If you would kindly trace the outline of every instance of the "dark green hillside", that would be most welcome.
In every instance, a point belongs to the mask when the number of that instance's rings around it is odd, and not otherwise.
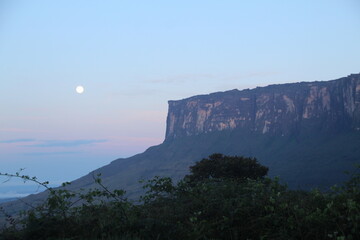
[[[256,134],[240,130],[231,130],[185,137],[167,141],[157,146],[151,147],[143,153],[124,159],[119,159],[87,175],[72,182],[68,188],[72,190],[95,187],[94,178],[98,173],[102,174],[103,183],[111,189],[126,189],[128,198],[137,199],[143,192],[142,186],[138,181],[142,179],[146,180],[158,176],[164,177],[169,176],[175,181],[182,179],[189,171],[189,166],[205,157],[217,152],[229,155],[238,155],[257,158],[260,163],[270,168],[269,176],[279,176],[282,182],[287,184],[292,189],[303,189],[307,190],[317,187],[323,189],[342,182],[347,178],[344,171],[353,169],[354,164],[360,163],[360,132],[356,131],[337,133],[325,133],[320,131],[293,137],[288,136],[284,137],[264,134]],[[46,193],[28,196],[22,201],[18,201],[2,204],[9,213],[14,214],[20,209],[27,209],[25,202],[41,203],[46,196]]]
[[[360,163],[360,132],[335,133],[327,134],[319,132],[315,134],[292,137],[285,137],[251,133],[238,130],[209,133],[166,141],[160,145],[152,147],[143,153],[126,159],[118,159],[94,172],[101,173],[105,184],[112,188],[126,188],[130,195],[136,195],[139,188],[138,179],[150,179],[155,176],[169,176],[176,180],[181,179],[188,171],[188,167],[197,161],[215,152],[219,152],[230,155],[240,155],[257,158],[263,164],[270,167],[269,176],[278,176],[292,188],[310,189],[316,187],[325,188],[345,180],[344,171],[351,169],[355,163]],[[85,187],[93,182],[92,173],[73,182],[71,188]]]

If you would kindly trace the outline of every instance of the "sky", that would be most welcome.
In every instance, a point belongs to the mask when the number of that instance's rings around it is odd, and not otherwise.
[[[0,172],[14,173],[25,167],[22,173],[56,184],[76,179],[120,157],[128,157],[142,152],[151,146],[160,144],[164,139],[168,106],[166,101],[183,99],[190,96],[234,89],[243,89],[272,84],[306,81],[331,80],[360,72],[360,0],[354,0],[255,0],[251,1],[227,0],[170,1],[122,0],[97,1],[93,0],[31,0],[0,0]],[[25,194],[22,182],[12,180],[0,185],[0,198]],[[79,94],[74,90],[79,84],[85,87],[84,93]]]

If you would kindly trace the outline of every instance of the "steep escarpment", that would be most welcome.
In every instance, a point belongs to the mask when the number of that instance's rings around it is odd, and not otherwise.
[[[75,191],[97,187],[93,178],[101,172],[102,183],[110,189],[126,189],[129,198],[137,199],[144,191],[139,183],[141,179],[150,179],[155,176],[168,176],[177,181],[187,174],[190,166],[213,153],[222,153],[228,155],[238,155],[257,158],[261,164],[269,167],[270,177],[277,176],[291,188],[310,189],[314,187],[326,188],[343,182],[347,177],[343,171],[354,171],[354,164],[360,164],[360,74],[354,74],[347,77],[331,81],[275,85],[243,91],[234,90],[189,98],[177,101],[170,101],[165,142],[159,145],[151,147],[144,152],[128,158],[118,159],[72,182],[68,188]],[[45,199],[46,193],[29,196],[22,201],[17,201],[0,204],[9,214],[29,207],[28,203],[35,205]]]
[[[169,110],[167,119],[166,140],[216,131],[230,130],[240,128],[263,134],[290,135],[305,131],[312,130],[310,128],[327,130],[360,129],[360,74],[353,74],[337,80],[322,82],[305,82],[289,84],[275,85],[248,90],[234,90],[198,96],[176,101],[169,101]]]

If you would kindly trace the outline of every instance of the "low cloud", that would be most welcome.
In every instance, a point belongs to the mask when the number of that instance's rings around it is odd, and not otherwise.
[[[39,140],[27,138],[22,138],[20,139],[19,139],[0,140],[0,144],[16,144],[21,146],[34,147],[74,147],[78,146],[95,144],[100,143],[107,142],[107,140],[103,139],[89,139],[67,140]],[[75,152],[57,152],[60,154],[66,154],[73,153]]]
[[[28,153],[24,153],[24,155],[29,156],[37,156],[54,155],[65,155],[78,154],[83,152],[77,151],[61,151],[59,152],[36,152]]]
[[[83,139],[79,139],[81,140],[50,140],[42,141],[42,143],[34,144],[28,146],[35,147],[74,147],[84,145],[89,145],[93,144],[106,142],[107,140],[102,139],[98,140],[94,139],[87,139],[89,140]]]
[[[33,142],[37,140],[33,139],[29,139],[23,138],[25,139],[15,139],[5,140],[1,140],[0,143],[18,143],[29,142]]]

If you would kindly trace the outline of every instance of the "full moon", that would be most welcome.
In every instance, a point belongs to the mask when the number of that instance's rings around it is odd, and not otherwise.
[[[84,87],[82,86],[77,86],[76,88],[76,92],[80,94],[82,94],[84,91]]]

